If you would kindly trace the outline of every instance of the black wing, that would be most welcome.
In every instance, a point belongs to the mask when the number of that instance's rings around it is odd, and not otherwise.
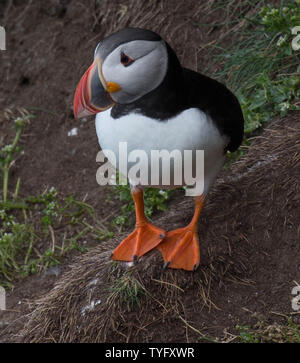
[[[225,151],[235,151],[240,145],[243,139],[244,129],[244,117],[238,100],[236,97],[226,86],[219,82],[208,77],[188,69],[183,68],[183,72],[186,96],[186,101],[190,107],[197,107],[201,110],[210,115],[210,116],[222,134],[228,136],[230,140]]]

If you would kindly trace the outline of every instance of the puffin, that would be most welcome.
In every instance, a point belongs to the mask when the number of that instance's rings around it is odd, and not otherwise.
[[[131,193],[135,207],[136,222],[134,230],[116,247],[111,256],[113,260],[133,262],[135,265],[143,255],[155,248],[159,250],[164,260],[163,268],[183,269],[189,271],[196,271],[200,262],[200,254],[198,230],[198,220],[209,191],[224,164],[226,153],[236,151],[243,141],[244,127],[244,118],[238,99],[225,85],[205,75],[183,67],[171,46],[155,32],[147,29],[129,27],[107,36],[96,46],[93,62],[81,78],[76,89],[73,105],[75,118],[96,115],[95,123],[98,140],[102,150],[111,150],[117,155],[115,160],[109,160],[117,166],[120,158],[118,153],[120,142],[126,142],[128,153],[137,149],[142,150],[150,157],[152,150],[177,150],[181,152],[202,150],[204,152],[202,186],[193,196],[195,205],[193,217],[187,226],[170,231],[166,231],[150,222],[144,212],[143,192],[146,187],[137,179],[129,179]],[[149,182],[147,186],[163,189],[180,187],[192,188],[183,181],[180,186],[174,182],[174,178],[170,177],[168,183],[164,184],[156,178],[153,183]],[[169,171],[179,170],[172,166]],[[179,164],[184,167],[185,159]],[[161,172],[163,168],[161,164],[158,168]]]

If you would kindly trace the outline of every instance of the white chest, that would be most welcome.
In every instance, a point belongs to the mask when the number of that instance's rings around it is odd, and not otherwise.
[[[96,131],[101,148],[113,151],[118,163],[119,142],[126,142],[128,153],[134,150],[144,150],[150,158],[151,150],[167,150],[170,152],[174,150],[178,150],[183,153],[186,150],[204,150],[205,164],[205,178],[208,189],[212,176],[216,174],[223,162],[223,151],[227,141],[219,132],[209,117],[203,112],[195,108],[191,108],[181,113],[175,117],[161,122],[139,114],[130,114],[117,119],[112,118],[110,114],[111,109],[97,114],[96,119]]]

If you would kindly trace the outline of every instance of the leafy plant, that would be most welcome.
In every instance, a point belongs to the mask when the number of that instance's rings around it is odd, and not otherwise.
[[[22,133],[23,129],[27,123],[34,116],[31,114],[22,114],[22,116],[14,119],[14,125],[16,132],[12,144],[8,144],[2,147],[0,151],[0,169],[2,173],[3,181],[3,202],[6,203],[8,195],[8,190],[9,174],[11,167],[12,167],[17,156],[22,150],[22,149],[18,144],[20,137]],[[14,198],[16,198],[18,193],[20,180],[18,180],[15,191]]]
[[[167,203],[170,199],[173,190],[162,190],[155,188],[146,188],[144,191],[144,208],[146,217],[151,217],[155,211],[167,211]],[[121,227],[129,225],[129,217],[134,210],[134,203],[132,199],[130,188],[129,184],[125,185],[118,185],[118,183],[115,187],[115,191],[118,195],[119,193],[120,201],[125,202],[121,208],[122,215],[117,216],[114,220],[114,224]]]
[[[279,8],[268,5],[263,6],[260,11],[250,18],[246,18],[247,22],[245,26],[232,35],[232,44],[225,49],[218,45],[221,50],[215,57],[215,64],[219,65],[222,70],[215,75],[229,86],[238,96],[245,118],[245,133],[247,137],[264,125],[276,115],[285,116],[289,110],[300,110],[299,103],[295,102],[300,96],[300,53],[293,50],[291,45],[293,36],[291,32],[293,27],[300,24],[300,1],[282,2]]]
[[[113,233],[103,226],[98,225],[92,206],[84,202],[76,200],[73,196],[65,197],[61,197],[53,186],[50,190],[42,195],[34,196],[29,196],[17,204],[23,206],[23,214],[14,208],[15,204],[11,202],[10,209],[0,209],[0,220],[2,223],[2,227],[0,231],[0,285],[8,286],[12,286],[14,280],[22,278],[30,274],[42,271],[46,268],[59,264],[67,253],[75,250],[82,253],[87,250],[83,242],[88,238],[92,238],[95,240],[101,240],[113,237]],[[41,240],[49,241],[47,247],[43,246],[39,246]],[[27,214],[31,214],[30,218]],[[62,233],[58,232],[62,229]]]
[[[259,341],[259,340],[256,335],[255,332],[251,331],[249,326],[237,326],[237,328],[239,332],[239,338],[242,343],[258,343]]]
[[[31,254],[35,236],[31,226],[26,224],[16,222],[14,218],[6,214],[4,210],[0,210],[0,214],[2,223],[2,227],[0,230],[0,283],[6,285],[12,279],[13,271],[18,274],[22,274],[22,267],[27,265]]]

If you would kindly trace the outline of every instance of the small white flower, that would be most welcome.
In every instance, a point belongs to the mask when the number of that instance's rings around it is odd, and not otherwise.
[[[279,13],[278,9],[274,8],[272,8],[270,12],[271,15],[275,15]]]
[[[286,35],[284,36],[280,36],[280,37],[277,42],[276,45],[279,47],[283,45],[286,41]]]
[[[285,111],[289,109],[290,107],[290,103],[288,102],[283,102],[280,104],[279,105],[281,111]]]
[[[7,240],[11,238],[12,237],[12,233],[5,232],[3,235],[3,239],[4,238]]]
[[[11,144],[7,144],[9,145],[5,145],[2,149],[2,152],[6,153],[10,153],[12,150],[12,145]]]

